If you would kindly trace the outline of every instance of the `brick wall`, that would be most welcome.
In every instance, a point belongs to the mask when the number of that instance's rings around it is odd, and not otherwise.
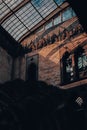
[[[34,51],[30,53],[28,53],[25,57],[25,61],[26,63],[26,58],[29,57],[33,56],[38,54],[39,55],[38,70],[38,79],[46,82],[49,84],[52,84],[58,86],[60,83],[60,65],[59,58],[60,58],[59,54],[59,50],[57,48],[59,44],[60,43],[56,43],[51,45],[50,45],[36,51]],[[25,69],[25,76],[26,74],[26,67]],[[22,65],[25,66],[25,64]],[[22,68],[24,68],[23,66]]]
[[[82,84],[87,83],[87,79],[72,83],[71,83],[67,85],[62,86],[60,85],[61,81],[61,75],[60,64],[60,60],[64,53],[65,53],[66,49],[68,49],[68,51],[72,51],[78,46],[78,42],[80,44],[85,41],[87,40],[87,36],[83,35],[79,35],[79,36],[75,38],[70,41],[65,42],[65,45],[64,45],[60,47],[58,47],[62,44],[64,44],[64,41],[58,42],[55,43],[47,46],[38,50],[36,50],[30,53],[26,54],[24,58],[23,57],[23,61],[22,68],[23,68],[21,72],[22,75],[19,76],[22,76],[22,80],[24,78],[25,80],[26,70],[26,58],[29,57],[33,56],[38,54],[39,55],[38,70],[38,79],[46,82],[49,84],[52,84],[60,87],[64,89],[71,87],[74,87]],[[23,70],[23,74],[22,72]]]

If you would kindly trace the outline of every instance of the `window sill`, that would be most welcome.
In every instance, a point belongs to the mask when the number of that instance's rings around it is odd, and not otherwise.
[[[77,80],[72,82],[66,83],[62,83],[58,86],[61,88],[67,89],[70,88],[82,85],[87,84],[87,76],[86,78]]]

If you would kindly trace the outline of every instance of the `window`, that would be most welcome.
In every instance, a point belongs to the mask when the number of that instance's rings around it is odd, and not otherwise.
[[[68,81],[73,81],[74,79],[74,67],[73,56],[71,54],[66,60],[66,72]]]
[[[74,67],[75,67],[74,59],[74,55],[73,54],[71,55],[70,56],[69,52],[65,52],[65,53],[62,58],[62,68],[63,66],[62,71],[63,78],[62,81],[64,83],[68,83],[72,81],[74,81],[75,77]]]
[[[65,10],[62,15],[63,19],[63,21],[65,21],[71,18],[72,18],[73,15],[72,8],[69,8]]]
[[[74,81],[78,81],[79,80],[87,77],[87,55],[82,47],[78,47],[74,52],[70,54],[70,53],[66,51],[63,56],[61,62],[61,78],[62,76],[61,80],[61,83],[66,84]]]
[[[52,27],[52,21],[50,22],[49,23],[45,25],[45,30],[46,30]]]
[[[60,23],[61,23],[61,15],[60,15],[54,19],[54,25],[56,25]]]
[[[38,33],[44,31],[44,27],[43,26],[41,27],[38,29],[37,29],[36,33]]]
[[[76,14],[73,9],[72,12],[73,17],[77,15]]]
[[[55,0],[55,2],[59,5],[60,5],[66,0]]]
[[[82,78],[87,77],[87,56],[84,52],[84,51],[78,55],[78,66],[79,78]]]

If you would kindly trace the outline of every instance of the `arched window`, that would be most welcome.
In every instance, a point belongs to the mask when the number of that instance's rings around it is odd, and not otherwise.
[[[74,57],[72,53],[72,55],[68,52],[66,51],[63,56],[62,59],[62,68],[63,66],[61,78],[62,78],[62,83],[68,83],[74,80],[75,76],[74,67],[75,63],[74,65]]]
[[[77,67],[76,67],[78,71],[77,74],[78,72],[78,78],[81,79],[87,77],[87,54],[86,54],[84,49],[83,48],[79,46],[76,50],[75,54],[77,62]]]
[[[79,80],[87,77],[87,55],[85,51],[82,47],[79,46],[79,47],[75,49],[76,50],[70,53],[67,51],[65,52],[62,58],[61,63],[61,67],[62,65],[61,70],[61,83],[64,84],[71,83],[71,82]]]

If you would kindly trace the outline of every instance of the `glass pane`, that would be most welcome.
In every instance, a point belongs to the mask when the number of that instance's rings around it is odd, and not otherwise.
[[[41,20],[41,18],[37,20],[29,26],[29,30],[30,29],[40,22]]]
[[[80,70],[83,66],[82,61],[82,57],[79,57],[78,60],[78,67]]]
[[[18,34],[22,33],[22,35],[24,31],[25,33],[25,29],[27,33],[27,29],[19,19],[14,15],[13,15],[10,17],[4,22],[3,23],[2,25],[11,35],[12,36],[15,38],[15,36],[19,37]]]
[[[61,16],[58,16],[58,17],[54,19],[54,25],[56,25],[60,23],[61,23]]]
[[[5,3],[12,9],[22,2],[24,0],[4,0]]]
[[[12,10],[14,8],[24,0],[4,0],[4,2],[2,1],[0,1],[0,19],[4,17],[6,14],[10,12],[10,10]]]
[[[73,81],[74,79],[74,73],[75,75],[74,71],[74,67],[73,56],[71,54],[70,57],[66,59],[66,73],[67,81],[70,82],[68,81]]]
[[[55,0],[55,2],[59,5],[60,5],[66,0]]]
[[[25,25],[26,23],[26,25],[29,29],[35,25],[40,21],[42,20],[42,17],[40,15],[34,8],[31,4],[32,3],[29,3],[25,6],[21,8],[23,9],[20,9],[20,10],[16,12],[16,15],[20,18],[18,19],[22,19],[21,20]],[[21,10],[22,10],[22,11],[21,12]]]
[[[10,10],[3,2],[0,2],[0,19],[4,17]]]
[[[83,78],[87,77],[87,55],[83,53],[80,57],[79,55],[78,62],[79,75],[79,78]]]
[[[32,3],[43,17],[45,17],[51,12],[57,8],[56,4],[54,4],[56,3],[52,1],[54,0],[32,0]],[[51,11],[48,10],[52,9],[51,10]]]
[[[73,16],[76,16],[76,14],[73,9],[72,12]]]
[[[43,11],[43,16],[44,18],[52,12],[55,8],[56,7],[53,7],[49,9],[46,13]]]
[[[52,21],[46,25],[45,28],[46,29],[50,28],[51,26],[52,28]]]
[[[23,30],[25,31],[22,31],[19,35],[15,36],[15,39],[18,40],[27,32],[27,29]]]
[[[83,66],[84,68],[87,67],[87,56],[85,54],[83,57]]]
[[[72,9],[70,8],[68,9],[63,12],[63,16],[61,17],[63,17],[63,21],[65,21],[71,18],[72,18],[73,14],[72,16]]]

